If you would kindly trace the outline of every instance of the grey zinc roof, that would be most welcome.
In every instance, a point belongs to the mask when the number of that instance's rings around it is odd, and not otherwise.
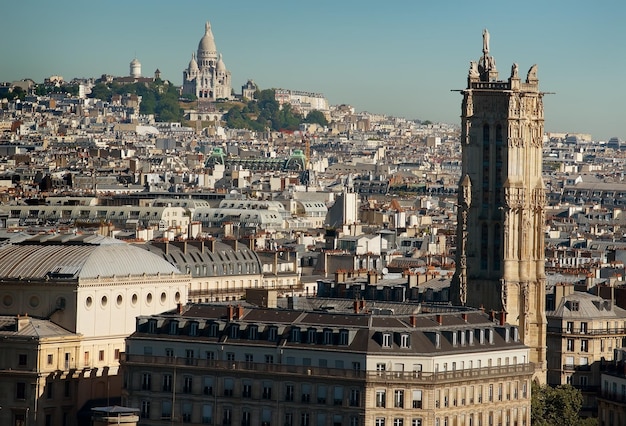
[[[0,278],[11,279],[21,278],[42,279],[66,279],[89,278],[145,274],[149,275],[179,273],[177,268],[158,256],[115,239],[98,236],[64,236],[38,236],[19,243],[5,245],[0,248]]]
[[[71,335],[75,334],[55,324],[48,320],[40,319],[29,317],[23,317],[20,319],[22,326],[18,328],[16,324],[17,317],[13,316],[0,316],[0,336],[38,337],[55,337]]]
[[[564,297],[554,311],[547,310],[545,315],[549,318],[576,319],[585,319],[589,320],[594,319],[626,319],[626,310],[614,305],[610,302],[599,296],[583,292],[576,291],[572,294]],[[572,309],[571,301],[578,302],[578,306],[577,310]]]

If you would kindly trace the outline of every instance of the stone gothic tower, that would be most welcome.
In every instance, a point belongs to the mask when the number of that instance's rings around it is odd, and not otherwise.
[[[495,62],[489,51],[489,32],[483,31],[483,54],[479,61],[470,63],[467,88],[463,90],[461,147],[462,151],[462,174],[459,185],[456,270],[451,289],[454,303],[474,307],[481,307],[505,315],[507,322],[518,325],[523,342],[531,348],[531,361],[537,364],[537,379],[545,383],[546,340],[544,248],[545,196],[542,175],[542,141],[544,124],[542,94],[539,90],[536,64],[530,68],[525,80],[520,80],[517,64],[513,64],[508,80],[499,80]]]

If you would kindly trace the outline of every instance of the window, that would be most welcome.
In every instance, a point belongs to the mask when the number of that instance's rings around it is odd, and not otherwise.
[[[228,352],[226,355],[227,362],[228,361],[235,361],[235,353],[233,352]]]
[[[119,360],[120,353],[120,349],[115,349],[114,352],[114,358],[115,360]]]
[[[171,401],[163,401],[161,405],[161,419],[171,419],[172,403]]]
[[[69,398],[71,395],[71,385],[70,381],[66,380],[64,383],[64,396],[65,398]]]
[[[394,418],[393,423],[394,426],[403,426],[403,419],[401,418]]]
[[[268,355],[265,355],[265,363],[268,364],[273,364],[274,362],[274,356],[270,354],[266,354]]]
[[[198,332],[198,323],[196,322],[192,322],[190,323],[189,334],[191,336],[197,336]]]
[[[423,426],[423,419],[421,418],[413,418],[412,421],[411,426]],[[471,417],[470,420],[470,425],[472,424],[471,421]]]
[[[145,419],[149,418],[150,410],[150,401],[148,400],[142,400],[141,404],[140,415],[141,418]]]
[[[304,403],[309,403],[311,398],[311,385],[307,384],[302,384],[301,389],[301,401]]]
[[[567,333],[571,333],[573,332],[574,324],[573,322],[567,322],[566,327],[566,331]]]
[[[294,385],[292,384],[287,384],[285,388],[285,401],[290,402],[294,401]]]
[[[263,382],[263,389],[262,398],[265,399],[271,399],[272,397],[272,382],[268,381],[264,381],[266,382]]]
[[[213,406],[209,404],[205,404],[202,408],[202,423],[205,424],[210,424],[213,422],[213,418],[212,414],[213,410]]]
[[[328,345],[332,344],[333,342],[333,333],[331,329],[324,329],[323,334],[323,344]]]
[[[574,351],[574,339],[567,339],[567,351]]]
[[[171,321],[170,323],[169,334],[174,335],[176,335],[178,332],[178,321]]]
[[[53,363],[53,354],[48,354],[47,357],[47,363],[48,365],[52,365]]]
[[[151,390],[151,373],[143,373],[142,375],[142,379],[141,386],[142,390]]]
[[[25,400],[26,398],[26,383],[24,382],[17,382],[16,385],[16,397],[14,397],[18,400]]]
[[[353,407],[359,407],[360,405],[360,391],[357,389],[352,389],[350,393],[350,398],[349,405]]]
[[[186,349],[185,353],[186,357],[186,364],[188,365],[192,365],[193,363],[194,354],[194,350],[190,349]]]
[[[394,390],[394,407],[397,408],[404,408],[404,390]]]
[[[571,311],[579,311],[579,301],[570,301]]]
[[[349,337],[348,331],[346,330],[340,330],[339,335],[339,345],[348,345],[349,341],[348,337]]]
[[[252,386],[251,382],[244,382],[242,388],[242,397],[245,398],[251,398],[252,396]]]
[[[184,376],[183,387],[183,393],[191,393],[192,391],[192,376]]]
[[[287,412],[285,413],[284,422],[284,426],[293,426],[293,413],[289,412]]]
[[[352,367],[353,371],[360,371],[361,369],[361,363],[359,362],[352,362]]]
[[[420,390],[413,390],[412,395],[413,393],[412,400],[412,408],[416,409],[421,408],[422,408],[422,391]]]
[[[23,367],[27,366],[27,354],[18,354],[18,365],[22,367]]]
[[[301,415],[301,422],[300,426],[310,426],[310,422],[309,413],[305,412],[304,411]]]
[[[494,385],[490,384],[488,390],[488,398],[489,402],[492,402],[493,400],[493,386]]]
[[[231,397],[233,396],[234,382],[235,381],[231,378],[225,378],[224,381],[224,396]]]
[[[273,326],[268,328],[268,340],[271,341],[276,341],[277,339],[277,327]]]
[[[166,348],[165,351],[165,356],[170,359],[168,359],[168,362],[172,362],[172,360],[174,357],[174,350],[171,348]]]
[[[244,409],[242,412],[241,421],[241,426],[250,426],[251,422],[251,414],[249,410],[248,409]]]
[[[204,395],[213,395],[213,377],[207,376],[206,375],[203,379],[203,391]]]
[[[317,385],[317,403],[320,404],[326,404],[327,394],[327,387],[324,385],[319,384],[321,385]]]
[[[248,364],[252,364],[254,362],[253,359],[253,355],[251,354],[244,354],[244,359],[247,365]]]
[[[588,352],[589,346],[589,342],[587,339],[583,339],[582,341],[581,339],[581,351],[584,352]]]
[[[580,333],[582,334],[586,334],[588,329],[588,323],[586,322],[581,322],[580,327]]]
[[[381,417],[377,417],[375,420],[375,426],[385,426],[385,418]]]
[[[171,392],[172,390],[172,375],[170,374],[165,374],[163,375],[162,384],[162,390],[165,392]]]
[[[333,390],[333,404],[336,406],[341,406],[343,403],[343,389],[345,389],[341,386],[335,386]]]
[[[382,346],[386,348],[390,348],[391,346],[391,334],[387,333],[384,333],[382,336]]]
[[[376,370],[378,375],[383,375],[383,373],[386,369],[386,364],[382,363],[378,363],[377,365],[376,363]]]
[[[223,410],[222,421],[222,425],[227,426],[227,425],[231,425],[232,421],[232,409],[229,407],[225,407]]]
[[[99,361],[104,361],[104,352],[105,354],[104,350],[99,350],[99,356],[98,354]]]
[[[410,346],[410,338],[409,334],[402,334],[401,337],[401,348],[409,348]]]
[[[46,383],[46,395],[47,399],[53,399],[54,395],[54,382],[51,381]]]
[[[376,393],[376,407],[379,408],[385,408],[386,406],[386,390],[382,389],[383,390],[377,390]]]

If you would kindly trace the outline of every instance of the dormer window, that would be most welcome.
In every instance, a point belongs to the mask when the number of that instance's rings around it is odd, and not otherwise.
[[[349,343],[349,335],[348,330],[340,330],[339,335],[339,344],[342,345],[348,345]]]
[[[296,327],[291,330],[291,338],[292,342],[299,343],[301,338],[301,329]]]
[[[408,334],[401,334],[400,339],[400,344],[401,348],[409,348],[410,346],[410,335]]]
[[[209,328],[209,337],[217,337],[219,329],[218,324],[212,322]]]
[[[248,329],[248,339],[252,340],[256,340],[258,335],[258,326],[254,325],[250,325]]]
[[[148,321],[148,332],[151,333],[156,333],[157,323],[157,321],[152,319]]]
[[[309,328],[307,331],[307,342],[310,343],[316,343],[316,329],[313,328]]]
[[[198,323],[196,322],[192,322],[190,323],[189,334],[191,336],[197,336],[198,334]]]
[[[384,333],[382,336],[382,347],[389,348],[391,347],[391,341],[392,341],[391,337],[392,337],[390,333]]]
[[[323,336],[324,343],[325,345],[329,345],[332,344],[333,338],[332,340],[333,334],[332,330],[328,329],[324,329]]]
[[[572,311],[579,311],[579,301],[575,301],[573,299],[570,303],[571,312]]]
[[[169,334],[174,335],[176,335],[178,332],[178,321],[171,321],[170,324],[169,330]]]
[[[240,338],[239,337],[239,325],[237,324],[232,324],[230,328],[230,337],[234,339]]]
[[[277,327],[273,326],[268,329],[268,340],[271,341],[276,341],[277,339]]]

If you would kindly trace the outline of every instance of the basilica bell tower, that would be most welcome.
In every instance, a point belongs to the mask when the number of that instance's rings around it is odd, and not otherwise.
[[[467,84],[467,88],[463,90],[461,134],[462,172],[459,184],[456,268],[451,290],[453,303],[497,312],[505,317],[507,322],[518,325],[522,341],[531,348],[530,361],[537,365],[536,379],[545,383],[546,338],[544,226],[545,220],[545,195],[542,177],[542,143],[544,124],[542,94],[539,90],[536,65],[531,66],[524,81],[519,78],[517,64],[512,64],[510,76],[505,80],[499,80],[495,60],[489,53],[489,32],[484,29],[482,55],[479,60],[470,62]]]

